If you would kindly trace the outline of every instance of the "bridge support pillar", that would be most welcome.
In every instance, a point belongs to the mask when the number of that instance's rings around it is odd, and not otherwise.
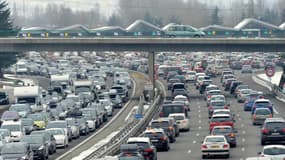
[[[155,75],[154,70],[155,54],[155,53],[156,52],[152,51],[148,53],[148,75],[149,79],[151,82],[153,87],[152,87],[153,89],[149,91],[151,101],[152,100],[154,100],[155,94],[155,82],[154,73]]]

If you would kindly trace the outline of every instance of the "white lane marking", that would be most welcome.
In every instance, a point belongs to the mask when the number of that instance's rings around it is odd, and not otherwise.
[[[201,107],[199,104],[198,108],[200,109]]]
[[[241,121],[243,119],[240,118],[237,120]]]
[[[201,118],[201,115],[199,113],[198,117]]]
[[[201,111],[202,110],[198,110],[199,114]]]
[[[273,110],[275,114],[279,114],[279,113],[275,108],[274,106],[273,109]]]
[[[246,131],[242,131],[242,134],[246,134]]]
[[[203,128],[200,126],[197,128],[200,130]]]
[[[193,144],[196,144],[196,141],[194,139]]]
[[[201,123],[203,121],[200,120],[197,122]]]
[[[189,154],[193,151],[190,150],[189,149],[187,153]]]
[[[244,146],[243,148],[242,146],[241,151],[244,152],[245,150]]]
[[[240,160],[245,160],[242,158],[240,158]]]
[[[244,124],[241,124],[241,127],[244,127]]]
[[[199,134],[198,132],[196,135],[197,137],[201,135]]]
[[[245,142],[245,138],[244,139],[243,137],[242,142]]]
[[[240,114],[237,114],[237,117],[240,117]]]

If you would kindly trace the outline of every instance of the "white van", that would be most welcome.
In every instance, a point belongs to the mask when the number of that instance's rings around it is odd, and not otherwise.
[[[25,130],[22,124],[22,121],[20,120],[16,121],[4,121],[1,126],[1,129],[8,129],[11,133],[11,141],[16,142],[20,141],[25,134]]]

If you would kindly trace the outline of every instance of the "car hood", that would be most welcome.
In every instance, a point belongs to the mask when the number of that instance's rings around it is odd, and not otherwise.
[[[42,144],[30,144],[30,146],[32,150],[36,150],[40,148],[41,145],[42,147]]]
[[[57,140],[62,140],[66,137],[63,135],[54,135],[54,138]]]
[[[1,156],[3,159],[4,160],[15,160],[19,159],[24,156],[26,155],[22,153],[15,154],[17,153],[14,154],[1,154]]]

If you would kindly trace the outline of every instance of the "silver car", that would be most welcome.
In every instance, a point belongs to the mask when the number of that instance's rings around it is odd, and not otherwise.
[[[250,89],[243,89],[239,90],[239,92],[237,94],[237,101],[238,103],[242,103],[245,102],[245,101],[248,95],[249,96],[251,94],[252,90]]]

